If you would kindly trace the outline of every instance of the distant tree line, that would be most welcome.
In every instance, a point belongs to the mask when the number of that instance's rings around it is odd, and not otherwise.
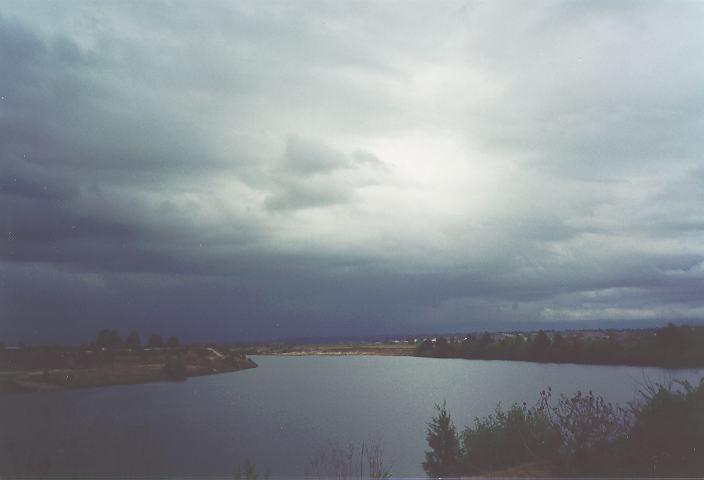
[[[578,392],[570,397],[564,395],[554,402],[550,389],[542,392],[539,402],[532,408],[514,403],[507,411],[498,406],[492,415],[474,419],[474,423],[458,433],[444,404],[436,406],[437,414],[427,425],[427,441],[430,448],[426,453],[423,466],[429,477],[448,477],[473,476],[520,465],[537,468],[530,476],[563,475],[661,477],[701,477],[704,466],[704,379],[697,386],[677,381],[669,385],[647,385],[642,389],[640,398],[624,408],[612,405],[591,392]]]
[[[678,326],[671,323],[664,327],[656,330],[649,334],[637,335],[628,340],[619,340],[613,332],[607,333],[601,338],[586,338],[575,334],[568,337],[559,332],[550,335],[542,330],[532,336],[517,334],[496,340],[487,332],[481,335],[469,335],[462,341],[454,341],[440,337],[435,340],[426,339],[416,346],[415,355],[424,357],[511,360],[542,362],[596,364],[613,364],[674,367],[693,367],[704,366],[704,329],[687,326]]]
[[[104,329],[97,333],[95,344],[98,347],[114,348],[127,347],[137,347],[141,346],[141,339],[139,335],[136,331],[132,331],[124,338],[115,330]],[[147,345],[150,347],[178,347],[180,344],[180,339],[172,334],[165,343],[161,334],[154,333],[149,336]]]

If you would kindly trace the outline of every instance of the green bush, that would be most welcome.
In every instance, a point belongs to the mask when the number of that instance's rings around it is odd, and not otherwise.
[[[554,406],[551,401],[551,391],[548,387],[548,391],[543,391],[537,408],[542,412],[557,431],[560,444],[557,466],[562,473],[599,474],[615,473],[622,461],[621,445],[627,440],[631,421],[631,417],[628,411],[605,401],[602,397],[594,395],[590,390],[586,395],[579,391],[570,397],[562,395]]]
[[[427,439],[431,450],[427,452],[424,467],[429,476],[472,475],[527,463],[548,462],[554,472],[572,475],[683,476],[700,477],[704,472],[704,377],[696,387],[687,382],[675,382],[667,387],[659,384],[647,386],[642,393],[642,398],[625,409],[611,404],[591,392],[585,394],[579,391],[570,397],[562,396],[554,403],[550,389],[542,392],[539,403],[532,409],[514,404],[506,412],[498,405],[493,415],[477,419],[458,436],[444,406],[438,407],[438,414],[428,425]]]
[[[476,473],[530,462],[552,460],[556,454],[561,442],[559,433],[543,410],[528,409],[525,404],[521,406],[515,404],[505,411],[498,405],[493,414],[481,419],[476,417],[472,427],[466,427],[462,435],[462,474]]]
[[[704,377],[696,387],[687,382],[676,382],[668,386],[659,385],[649,386],[642,392],[643,398],[633,409],[635,419],[626,448],[625,456],[628,460],[628,473],[639,475],[695,476],[704,475]]]

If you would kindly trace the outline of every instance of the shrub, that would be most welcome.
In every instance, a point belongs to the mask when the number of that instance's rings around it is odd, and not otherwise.
[[[258,473],[255,466],[247,459],[245,463],[244,470],[239,467],[234,476],[234,480],[268,480],[270,474],[266,473],[263,476]]]
[[[514,405],[506,412],[499,405],[493,414],[481,419],[475,418],[473,427],[466,427],[459,442],[444,405],[438,408],[439,413],[429,425],[427,439],[432,451],[427,452],[424,467],[429,476],[470,475],[536,461],[549,461],[554,469],[563,474],[595,475],[600,474],[638,476],[652,475],[699,477],[704,470],[704,377],[696,387],[687,382],[676,381],[669,385],[648,385],[642,392],[642,398],[625,409],[607,402],[590,391],[585,394],[579,391],[570,397],[562,395],[556,403],[552,402],[551,390],[543,391],[536,408]]]
[[[704,472],[704,377],[695,388],[688,382],[675,381],[667,387],[662,385],[649,385],[642,393],[642,400],[632,408],[635,420],[627,447],[628,473],[640,475],[701,476]]]
[[[312,460],[310,466],[310,471],[306,474],[306,478],[317,479],[330,479],[345,480],[355,478],[364,478],[380,480],[392,477],[384,464],[381,436],[369,437],[366,442],[362,442],[358,456],[354,446],[350,441],[345,444],[331,443],[325,448],[321,449]]]
[[[543,411],[528,409],[524,403],[521,407],[514,403],[506,412],[498,405],[494,413],[482,419],[476,418],[472,427],[466,427],[462,435],[462,473],[476,473],[529,462],[553,460],[560,444],[560,434]]]
[[[362,452],[363,460],[366,460],[367,468],[367,478],[374,480],[378,480],[390,478],[391,474],[387,469],[384,463],[381,437],[377,435],[377,438],[371,438],[368,445],[362,444]]]
[[[355,455],[354,445],[350,442],[345,445],[334,443],[330,444],[328,448],[319,451],[317,457],[312,460],[311,465],[312,474],[310,476],[313,478],[333,478],[341,480],[352,478],[354,474],[354,467],[356,463],[354,459]]]
[[[543,412],[558,432],[562,444],[559,450],[559,467],[566,473],[612,473],[617,467],[621,453],[619,446],[626,440],[630,425],[630,417],[627,411],[605,401],[602,397],[594,395],[591,391],[584,395],[580,390],[571,397],[561,395],[556,405],[551,405],[551,389],[541,391],[541,397],[537,409]]]

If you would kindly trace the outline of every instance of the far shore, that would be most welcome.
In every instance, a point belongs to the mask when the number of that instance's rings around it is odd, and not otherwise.
[[[254,347],[247,349],[246,353],[252,355],[289,356],[413,356],[415,349],[414,345],[404,344],[349,344],[315,344],[305,345],[273,344]]]

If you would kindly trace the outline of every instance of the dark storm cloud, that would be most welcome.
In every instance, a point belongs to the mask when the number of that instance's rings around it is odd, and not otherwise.
[[[702,299],[704,164],[702,152],[703,8],[695,3],[467,3],[461,2],[346,5],[333,3],[7,3],[0,9],[0,338],[45,341],[86,341],[102,327],[172,332],[197,340],[481,329],[525,326],[704,320]]]
[[[36,167],[32,165],[18,162],[11,165],[9,161],[4,170],[0,174],[0,192],[9,196],[12,195],[20,197],[37,199],[42,200],[65,201],[72,197],[75,193],[75,188],[69,184],[63,184],[56,178]]]

